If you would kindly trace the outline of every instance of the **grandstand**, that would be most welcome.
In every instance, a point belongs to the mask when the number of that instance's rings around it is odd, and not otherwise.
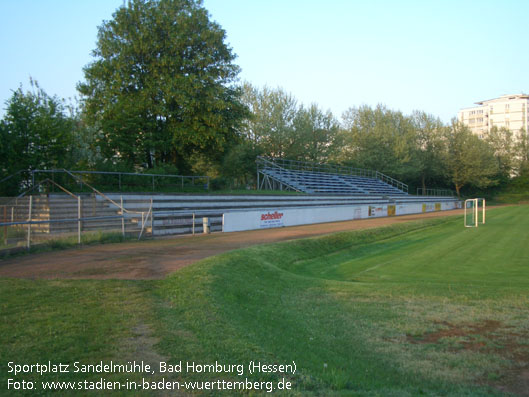
[[[80,237],[82,232],[95,231],[114,231],[119,233],[143,236],[200,233],[204,231],[204,221],[210,231],[249,230],[259,228],[315,223],[383,216],[392,216],[460,208],[459,200],[445,191],[440,195],[410,195],[406,184],[376,171],[346,167],[257,157],[257,186],[259,190],[287,190],[301,193],[291,195],[268,193],[244,195],[184,194],[152,192],[122,193],[115,190],[104,193],[71,172],[61,171],[72,179],[71,188],[79,187],[80,192],[73,193],[49,179],[36,183],[31,190],[36,191],[36,195],[5,199],[0,205],[3,210],[4,245],[8,245],[9,240],[30,243],[31,239],[39,240],[39,236],[64,235],[75,233]],[[42,193],[44,183],[53,184],[64,193]],[[88,189],[90,193],[81,192]]]
[[[407,195],[408,191],[407,185],[380,172],[356,168],[269,158],[257,157],[257,176],[258,180],[257,185],[259,190],[289,190],[311,194],[332,194],[354,196],[394,196]]]

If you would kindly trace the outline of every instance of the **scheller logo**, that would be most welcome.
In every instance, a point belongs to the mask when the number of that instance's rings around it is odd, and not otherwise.
[[[273,213],[268,212],[267,214],[261,214],[261,221],[267,220],[271,220],[280,219],[283,217],[283,213],[279,213],[276,211]]]

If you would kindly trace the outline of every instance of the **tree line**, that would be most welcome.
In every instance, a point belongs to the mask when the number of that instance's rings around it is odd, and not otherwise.
[[[240,70],[235,63],[235,54],[226,42],[226,32],[212,20],[200,0],[132,0],[115,11],[112,19],[100,25],[93,61],[84,67],[84,80],[78,84],[79,102],[69,103],[55,96],[48,95],[35,81],[30,81],[30,89],[17,88],[5,104],[5,114],[0,123],[0,179],[22,170],[62,168],[90,170],[138,172],[212,176],[216,187],[247,187],[255,184],[255,160],[258,155],[324,163],[332,163],[377,170],[416,187],[433,188],[453,187],[459,194],[463,189],[491,187],[506,181],[513,176],[528,172],[528,146],[526,134],[494,128],[483,140],[472,134],[468,128],[454,121],[447,125],[434,116],[419,111],[406,115],[379,105],[375,107],[363,106],[350,108],[339,118],[315,104],[307,106],[298,102],[294,96],[280,88],[259,87],[237,81]],[[0,195],[17,194],[28,184],[27,177],[21,174],[1,183]]]

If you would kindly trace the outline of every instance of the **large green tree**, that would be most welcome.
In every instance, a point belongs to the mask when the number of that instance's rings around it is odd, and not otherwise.
[[[73,141],[72,131],[74,127],[74,123],[62,100],[56,97],[49,96],[35,81],[30,80],[31,89],[25,92],[21,86],[15,91],[6,103],[6,113],[0,127],[0,138],[2,142],[0,146],[0,168],[4,177],[20,172],[20,173],[1,184],[2,194],[15,194],[29,185],[29,171],[36,169],[47,169],[69,167],[75,160],[72,153]]]
[[[296,152],[295,121],[298,110],[298,104],[296,99],[290,94],[280,88],[274,89],[267,87],[260,89],[253,87],[248,82],[243,85],[244,93],[242,99],[251,112],[251,117],[248,118],[241,129],[241,134],[244,138],[260,148],[265,155],[280,158],[285,158],[292,159],[293,152]]]
[[[503,183],[507,183],[514,171],[517,156],[516,149],[516,140],[514,134],[510,130],[503,127],[499,128],[497,126],[493,126],[485,135],[485,140],[493,150],[498,166],[499,175],[498,176]]]
[[[84,68],[85,81],[77,85],[82,97],[86,120],[101,131],[100,147],[104,156],[136,166],[149,168],[167,163],[175,165],[183,172],[190,170],[189,160],[194,153],[220,159],[225,147],[235,140],[237,127],[247,111],[239,101],[240,93],[234,84],[240,69],[233,63],[235,56],[225,41],[225,32],[217,23],[210,21],[207,11],[199,0],[132,0],[113,14],[113,19],[102,24],[99,29],[97,47],[93,53],[95,60]]]
[[[514,150],[516,154],[514,164],[515,164],[514,168],[517,175],[523,175],[521,174],[529,175],[529,135],[522,127],[515,135],[515,139]]]
[[[339,129],[339,125],[330,111],[323,112],[316,104],[312,104],[308,107],[300,107],[294,120],[296,145],[295,146],[296,153],[294,153],[295,158],[319,163],[328,162],[334,149],[335,140]]]
[[[461,189],[468,185],[483,189],[493,185],[497,182],[499,167],[494,155],[494,149],[485,141],[479,138],[470,131],[468,127],[455,121],[453,121],[451,128],[447,129],[446,137],[446,146],[445,169],[448,177],[451,181],[456,190],[458,196],[460,196]]]
[[[416,178],[419,172],[415,162],[415,131],[411,119],[400,112],[389,110],[385,106],[379,105],[374,109],[368,106],[348,109],[343,116],[343,128],[339,137],[339,144],[340,150],[336,155],[336,160],[341,163],[367,169],[377,170],[402,180]]]
[[[446,128],[441,121],[433,116],[423,112],[415,111],[411,117],[415,133],[415,146],[413,152],[414,162],[419,178],[418,184],[424,189],[428,187],[435,188],[444,186],[444,171],[443,164],[445,149],[445,141],[444,136]]]
[[[324,112],[316,104],[312,104],[308,107],[301,106],[294,97],[280,88],[273,89],[266,87],[260,89],[246,82],[243,86],[243,101],[251,111],[251,115],[244,123],[241,129],[241,135],[246,141],[259,148],[262,153],[269,156],[295,160],[304,160],[316,162],[323,162],[328,161],[334,140],[338,130],[338,124],[330,111]]]

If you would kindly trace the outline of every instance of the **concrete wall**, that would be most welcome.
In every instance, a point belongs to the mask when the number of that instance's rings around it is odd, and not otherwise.
[[[234,211],[223,213],[223,232],[229,232],[260,229],[340,221],[377,217],[394,216],[446,210],[461,208],[460,202],[456,200],[450,201],[426,202],[384,204],[362,205],[330,207],[292,208],[246,211]]]

